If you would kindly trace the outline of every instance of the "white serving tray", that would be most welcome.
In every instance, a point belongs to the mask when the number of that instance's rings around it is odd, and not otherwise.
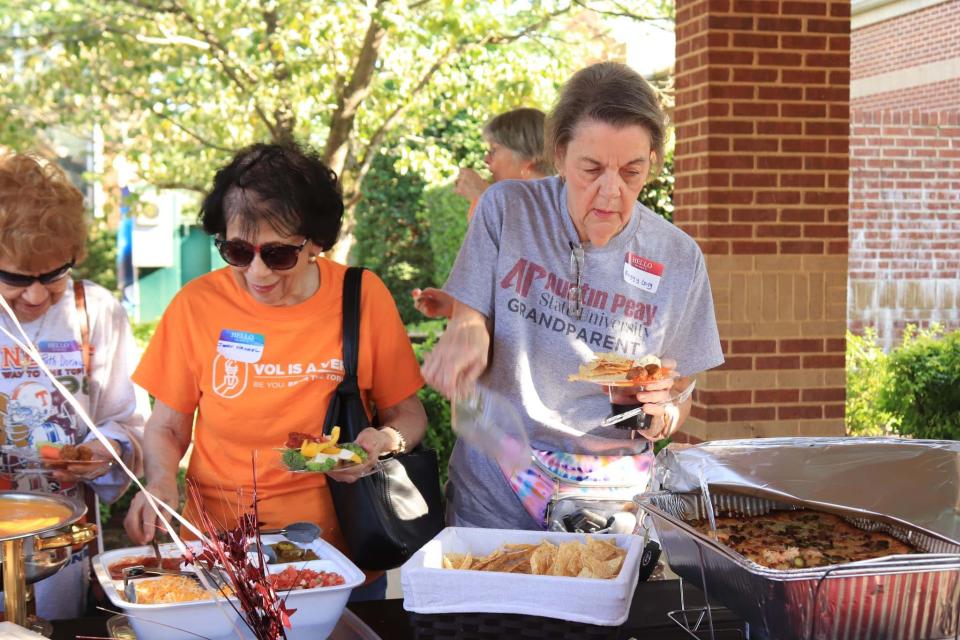
[[[534,531],[448,527],[413,555],[400,569],[405,610],[423,614],[477,612],[533,615],[606,626],[619,626],[626,621],[638,579],[639,564],[642,553],[642,539],[633,535],[597,535],[592,537],[614,542],[628,551],[620,572],[615,579],[579,578],[446,569],[442,568],[443,554],[472,552],[475,556],[488,554],[506,543],[536,544],[546,540],[556,545],[574,540],[584,541],[588,536],[584,534]]]
[[[154,605],[130,603],[123,596],[123,581],[111,579],[108,567],[122,558],[133,556],[153,555],[151,547],[135,547],[105,552],[95,557],[93,563],[95,574],[113,605],[127,614],[138,640],[195,640],[198,635],[213,639],[238,638],[234,625],[247,637],[253,637],[229,602],[221,597],[214,601],[205,601]],[[288,640],[326,639],[333,630],[344,609],[352,589],[362,584],[365,579],[364,573],[329,543],[319,539],[309,544],[297,543],[302,547],[312,549],[321,559],[316,561],[270,565],[268,571],[279,572],[289,566],[303,566],[315,570],[335,571],[345,578],[344,585],[290,591],[286,595],[287,607],[298,609],[291,617],[292,629],[286,631]],[[161,545],[162,555],[180,555],[175,545]],[[284,536],[263,536],[262,542],[268,544],[285,540]],[[192,548],[198,548],[198,543],[189,543]]]

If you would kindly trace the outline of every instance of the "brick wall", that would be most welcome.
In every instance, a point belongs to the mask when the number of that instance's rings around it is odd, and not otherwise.
[[[960,78],[956,78],[909,88],[873,94],[859,98],[854,103],[854,108],[862,113],[886,111],[902,111],[951,112],[955,111],[960,103]]]
[[[888,20],[882,21],[856,30],[853,34],[851,53],[851,72],[854,79],[872,76],[898,69],[904,69],[931,62],[960,56],[960,0],[953,0]]]
[[[687,432],[693,439],[843,433],[844,339],[846,324],[847,260],[850,6],[847,0],[680,0],[677,4],[676,120],[677,124],[675,222],[698,240],[706,255],[727,364],[702,376]]]
[[[960,327],[960,144],[960,112],[854,110],[851,137],[850,305],[849,316],[851,330],[860,331],[866,326],[876,327],[889,346],[908,322],[924,326],[937,321],[952,327]]]
[[[876,328],[885,346],[893,346],[907,323],[925,326],[937,321],[952,329],[960,326],[960,87],[960,0],[949,1],[859,28],[852,35],[851,75],[861,88],[852,102],[850,154],[851,158],[850,261],[848,319],[851,330],[861,332],[867,325]],[[888,82],[897,84],[891,91]]]

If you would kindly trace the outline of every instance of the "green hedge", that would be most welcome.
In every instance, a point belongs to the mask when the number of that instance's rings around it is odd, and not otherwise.
[[[437,390],[425,385],[419,392],[419,397],[425,409],[428,420],[428,429],[425,440],[428,445],[437,450],[440,467],[441,480],[444,484],[447,479],[447,467],[450,455],[456,439],[451,427],[451,405]],[[418,360],[422,364],[423,356],[431,350],[442,332],[445,323],[441,321],[427,321],[412,327],[412,333],[426,336],[423,341],[414,343],[414,350]]]
[[[879,347],[875,333],[869,330],[862,336],[847,334],[847,427],[851,435],[875,435],[896,434],[915,438],[960,440],[960,330],[946,335],[938,325],[921,331],[910,325],[904,332],[902,343],[886,354]]]
[[[911,330],[905,334],[903,345],[888,356],[886,384],[880,392],[880,404],[882,408],[897,417],[899,433],[918,438],[943,439],[960,439],[960,330],[943,336],[936,330],[917,334]]]

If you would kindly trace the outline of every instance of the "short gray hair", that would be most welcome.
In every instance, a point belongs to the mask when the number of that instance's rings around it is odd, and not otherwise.
[[[483,134],[490,137],[493,141],[510,150],[523,160],[534,162],[534,170],[543,175],[553,174],[553,167],[544,157],[544,130],[546,115],[536,108],[519,108],[497,115],[487,122],[483,129]]]
[[[656,155],[656,163],[662,166],[668,120],[656,92],[642,76],[626,65],[613,62],[601,62],[579,70],[563,85],[558,99],[546,121],[546,156],[552,162],[559,149],[565,150],[573,135],[576,127],[583,119],[590,119],[617,127],[641,125],[651,136],[651,149]]]

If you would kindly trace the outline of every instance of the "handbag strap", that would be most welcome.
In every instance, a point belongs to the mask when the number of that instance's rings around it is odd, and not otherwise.
[[[324,433],[329,434],[332,427],[338,424],[348,430],[342,437],[352,440],[362,428],[357,426],[357,419],[366,424],[367,419],[357,377],[359,356],[361,285],[364,267],[348,267],[343,283],[342,336],[341,344],[344,372],[343,379],[338,385],[328,407],[323,429]]]
[[[81,350],[84,372],[89,379],[91,372],[91,356],[90,339],[89,316],[87,310],[85,294],[85,289],[82,280],[76,280],[74,283],[74,295],[77,312],[79,317],[81,340]]]
[[[85,290],[82,280],[75,280],[73,284],[75,303],[78,315],[80,328],[82,362],[88,385],[92,384],[91,375],[91,351],[89,317],[86,303]],[[82,492],[87,510],[85,520],[96,524],[100,530],[99,503],[96,493],[88,486],[82,486]],[[102,551],[102,537],[99,533],[88,545],[88,551],[91,557]]]
[[[345,381],[349,378],[357,379],[360,321],[361,289],[364,267],[348,267],[345,276],[343,288],[343,363],[345,371]]]

